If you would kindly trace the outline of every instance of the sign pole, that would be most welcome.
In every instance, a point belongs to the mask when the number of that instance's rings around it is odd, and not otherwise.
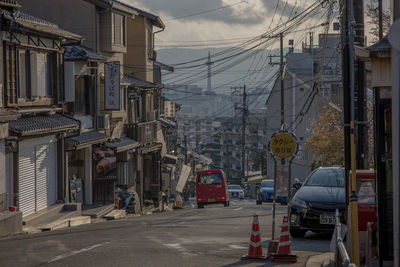
[[[277,162],[275,158],[274,159],[274,185],[273,202],[273,206],[272,211],[273,209],[272,227],[272,240],[274,240],[275,234],[275,216],[276,198],[276,182],[275,184],[277,169]]]

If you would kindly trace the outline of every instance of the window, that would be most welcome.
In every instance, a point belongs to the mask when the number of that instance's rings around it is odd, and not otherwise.
[[[345,185],[345,179],[344,170],[342,169],[333,169],[328,168],[324,169],[318,169],[311,174],[311,175],[307,180],[304,185],[307,186],[334,187],[344,187]]]
[[[151,31],[147,31],[147,48],[148,58],[151,59],[155,60],[153,53],[153,38],[152,33]]]
[[[17,54],[18,58],[18,97],[20,98],[31,99],[39,97],[52,97],[52,86],[51,88],[52,78],[51,76],[52,72],[52,55],[50,54],[34,51],[22,49],[19,49]]]
[[[75,76],[75,104],[74,113],[77,115],[88,115],[94,113],[94,100],[95,80],[94,82],[95,76],[83,75],[81,76]]]
[[[119,14],[114,13],[112,14],[113,24],[113,43],[116,45],[124,46],[126,45],[125,26],[125,17]]]
[[[199,176],[198,181],[198,185],[207,185],[218,184],[222,184],[222,179],[221,174],[217,173],[212,173],[210,174],[203,174]]]

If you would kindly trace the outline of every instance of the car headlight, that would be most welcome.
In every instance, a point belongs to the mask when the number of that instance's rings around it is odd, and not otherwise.
[[[307,205],[305,201],[297,197],[294,197],[291,202],[291,205],[297,206],[303,208],[307,208]]]

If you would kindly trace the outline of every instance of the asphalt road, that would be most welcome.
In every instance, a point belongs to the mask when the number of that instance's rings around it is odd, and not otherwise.
[[[237,201],[233,200],[228,208],[221,205],[213,205],[207,206],[203,209],[197,209],[194,203],[188,203],[184,209],[135,217],[129,217],[123,220],[102,222],[55,231],[0,239],[0,266],[152,266],[263,266],[286,265],[270,262],[259,262],[241,261],[240,257],[247,253],[251,230],[253,214],[259,215],[261,235],[265,253],[268,241],[271,237],[272,217],[272,204],[255,205],[255,201]],[[307,233],[306,237],[292,240],[292,252],[298,255],[299,262],[295,264],[285,264],[289,266],[304,266],[309,256],[329,251],[330,236],[311,233]],[[279,236],[282,218],[288,207],[278,205],[276,210],[277,214],[277,235]]]

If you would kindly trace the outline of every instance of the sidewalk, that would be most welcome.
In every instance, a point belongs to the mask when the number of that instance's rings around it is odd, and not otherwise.
[[[332,252],[327,252],[329,253],[324,253],[312,256],[309,257],[307,261],[305,266],[308,267],[333,267],[334,265],[334,253]]]

